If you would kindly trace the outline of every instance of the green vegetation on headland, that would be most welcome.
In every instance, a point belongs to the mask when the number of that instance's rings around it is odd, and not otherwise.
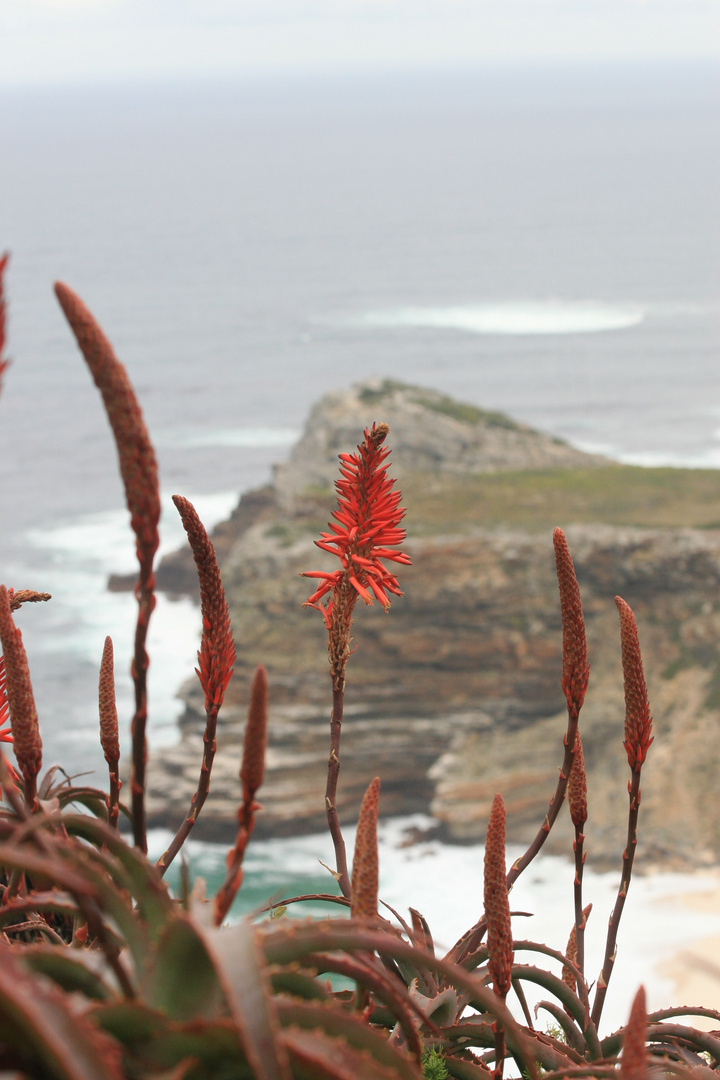
[[[628,466],[610,463],[605,466],[571,469],[487,473],[470,476],[407,474],[403,477],[403,494],[412,533],[430,534],[465,531],[474,527],[514,527],[536,532],[551,530],[558,523],[600,523],[618,526],[720,528],[720,471]]]

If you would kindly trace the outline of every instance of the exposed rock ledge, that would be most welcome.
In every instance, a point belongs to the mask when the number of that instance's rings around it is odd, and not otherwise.
[[[238,792],[237,773],[249,679],[257,662],[267,665],[271,691],[270,745],[258,832],[266,835],[322,828],[330,698],[325,631],[318,613],[301,607],[309,588],[298,572],[328,565],[312,541],[334,507],[331,488],[338,452],[354,447],[366,423],[382,419],[390,423],[393,468],[407,496],[410,567],[400,569],[405,593],[387,617],[379,608],[357,610],[354,628],[357,650],[349,662],[338,805],[341,821],[355,820],[362,793],[373,775],[381,776],[383,814],[431,810],[444,836],[460,841],[483,837],[492,798],[499,789],[506,799],[509,839],[524,841],[536,832],[556,783],[566,717],[560,688],[561,634],[551,535],[542,520],[556,490],[580,481],[601,492],[627,475],[619,468],[504,418],[421,389],[372,382],[325,398],[314,409],[289,463],[277,468],[273,485],[244,496],[232,518],[214,533],[231,610],[239,660],[221,716],[211,794],[198,827],[206,838],[229,838],[234,832]],[[627,764],[622,746],[624,709],[614,594],[621,593],[636,611],[657,735],[644,772],[639,857],[645,863],[711,862],[720,856],[720,802],[716,793],[720,739],[720,534],[717,530],[649,528],[588,523],[588,506],[575,525],[572,495],[563,521],[582,589],[591,661],[590,689],[581,719],[589,786],[588,857],[597,864],[618,860],[625,842]],[[204,717],[199,686],[187,683],[179,744],[154,757],[150,774],[149,815],[154,824],[176,825],[196,785]],[[511,491],[514,522],[485,527],[474,520],[467,494],[488,497],[483,475],[504,473],[492,481],[495,496]],[[191,558],[181,552],[163,561],[158,581],[170,594],[198,590]],[[551,836],[552,850],[569,849],[570,830],[565,811]],[[637,498],[637,520],[656,513]],[[540,507],[529,525],[525,510]]]

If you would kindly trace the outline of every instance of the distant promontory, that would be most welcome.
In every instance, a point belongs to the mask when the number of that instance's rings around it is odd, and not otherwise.
[[[591,664],[590,685],[581,721],[589,788],[588,860],[614,864],[625,842],[627,769],[623,741],[624,708],[615,594],[621,594],[636,611],[656,735],[644,772],[639,857],[644,865],[712,862],[720,857],[720,804],[716,782],[720,761],[720,475],[712,470],[642,469],[591,456],[536,430],[427,389],[378,380],[326,395],[315,405],[288,463],[277,466],[272,484],[244,495],[230,519],[213,532],[231,612],[239,661],[221,715],[211,790],[197,833],[216,840],[234,835],[238,794],[237,774],[249,680],[257,662],[268,668],[271,704],[270,741],[258,833],[289,834],[323,828],[330,696],[325,627],[317,612],[301,607],[311,589],[301,570],[331,568],[334,560],[312,544],[333,511],[338,452],[354,449],[365,426],[379,420],[390,424],[391,471],[402,490],[412,567],[399,567],[403,593],[386,616],[380,607],[356,609],[354,637],[357,647],[349,662],[338,805],[342,821],[355,821],[362,793],[374,774],[382,778],[382,813],[430,812],[440,835],[458,841],[483,838],[493,795],[501,790],[508,810],[508,840],[525,841],[538,829],[555,786],[565,726],[559,609],[551,533],[556,524],[565,529],[583,596]],[[176,827],[196,786],[204,717],[200,685],[187,683],[179,744],[152,757],[148,808],[152,823]],[[192,556],[185,550],[164,559],[157,586],[173,595],[198,592]],[[569,821],[550,835],[554,851],[570,845]]]

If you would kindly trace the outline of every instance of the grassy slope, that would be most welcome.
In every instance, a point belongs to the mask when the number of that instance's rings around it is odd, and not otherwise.
[[[572,523],[598,523],[655,527],[720,528],[720,471],[665,468],[648,468],[611,464],[607,466],[579,469],[483,474],[456,480],[451,477],[404,476],[402,485],[408,520],[416,534],[459,532],[478,526],[493,528],[501,525],[537,531]]]

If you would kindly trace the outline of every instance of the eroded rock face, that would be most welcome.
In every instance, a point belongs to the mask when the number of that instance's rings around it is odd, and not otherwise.
[[[431,811],[446,837],[460,841],[482,838],[495,791],[506,797],[509,840],[528,841],[539,827],[556,784],[566,720],[561,682],[561,630],[551,537],[504,528],[457,533],[415,535],[411,520],[406,546],[414,565],[400,568],[404,596],[393,602],[391,614],[358,605],[353,629],[357,647],[348,665],[338,804],[341,821],[355,821],[363,791],[374,775],[381,776],[383,814]],[[706,861],[720,856],[720,802],[715,793],[720,738],[720,535],[716,531],[658,530],[568,525],[566,532],[584,599],[591,667],[590,685],[581,721],[589,788],[588,858],[598,863],[619,861],[626,837],[628,769],[623,744],[624,707],[615,593],[620,593],[636,611],[656,734],[643,775],[640,859],[647,861]],[[337,450],[354,446],[368,417],[359,411],[363,390],[356,388],[349,397],[334,395],[316,407],[293,462],[278,471],[275,487],[251,494],[221,532],[219,549],[238,653],[237,669],[221,714],[211,796],[203,812],[203,836],[229,839],[235,831],[239,761],[249,680],[257,662],[268,668],[271,706],[268,761],[258,833],[292,833],[324,827],[324,791],[328,751],[330,690],[325,627],[318,612],[301,607],[310,590],[300,572],[325,565],[312,541],[334,505],[327,495]],[[487,429],[526,441],[527,455],[523,460],[518,440],[507,449],[514,468],[534,468],[556,453],[564,465],[586,457],[526,429],[443,412],[412,399],[406,407],[392,384],[379,419],[390,422],[394,461],[408,483],[435,483],[458,464],[444,457],[450,435],[443,434],[443,451],[422,456],[418,441],[437,416],[455,426],[464,468],[479,469]],[[177,824],[197,783],[204,717],[199,686],[188,683],[180,743],[151,762],[149,811],[153,823]],[[565,809],[550,841],[552,850],[570,850],[571,829]],[[500,455],[493,450],[488,468],[499,468]]]

